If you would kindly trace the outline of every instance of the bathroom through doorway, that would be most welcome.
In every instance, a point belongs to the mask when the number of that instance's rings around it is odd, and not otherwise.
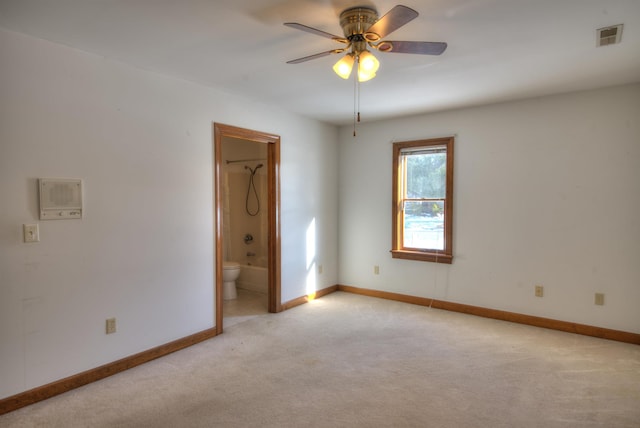
[[[222,124],[214,123],[214,195],[215,263],[216,329],[218,334],[222,333],[226,307],[228,314],[241,315],[255,311],[281,312],[280,273],[280,196],[279,180],[280,158],[280,136]],[[262,302],[260,296],[264,296],[266,301]]]

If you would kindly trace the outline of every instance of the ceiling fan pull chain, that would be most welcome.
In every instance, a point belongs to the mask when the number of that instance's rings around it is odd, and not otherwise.
[[[360,92],[361,92],[359,75],[360,69],[360,57],[361,56],[357,55],[357,64],[356,73],[354,73],[356,81],[357,89],[357,122],[360,122]]]
[[[357,104],[358,105],[357,110],[357,122],[360,122],[360,82],[358,82],[357,85],[358,85]]]
[[[354,85],[353,118],[353,137],[356,137],[356,117],[358,122],[359,122],[359,111],[359,106],[357,105],[358,93],[358,88],[357,69],[358,59],[356,55],[356,73],[353,73],[354,79]],[[356,114],[357,111],[357,116]]]

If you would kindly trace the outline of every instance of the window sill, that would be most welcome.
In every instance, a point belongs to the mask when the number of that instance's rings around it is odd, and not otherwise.
[[[403,250],[391,250],[392,258],[404,259],[411,260],[431,262],[441,263],[448,264],[452,264],[453,257],[454,256],[438,252],[419,251]]]

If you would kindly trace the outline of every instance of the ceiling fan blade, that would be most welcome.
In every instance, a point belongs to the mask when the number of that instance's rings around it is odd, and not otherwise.
[[[365,36],[366,40],[375,41],[380,40],[417,17],[419,15],[418,12],[408,7],[401,5],[397,5],[375,23],[366,31]]]
[[[384,41],[374,45],[380,52],[402,53],[432,55],[440,55],[447,49],[447,43],[441,42],[427,42],[405,41]]]
[[[349,42],[343,37],[337,36],[327,32],[298,23],[288,22],[283,25],[296,29],[327,38],[343,43]]]
[[[289,64],[296,64],[300,63],[319,58],[333,54],[345,52],[345,49],[334,49],[327,51],[308,56],[303,57],[296,59],[288,61],[286,62]]]

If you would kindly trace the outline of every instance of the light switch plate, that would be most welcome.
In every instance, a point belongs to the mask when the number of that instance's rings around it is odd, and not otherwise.
[[[112,334],[116,332],[116,318],[110,318],[106,320],[106,334]]]
[[[38,224],[23,224],[23,228],[24,242],[27,243],[35,242],[39,242],[39,229]]]

